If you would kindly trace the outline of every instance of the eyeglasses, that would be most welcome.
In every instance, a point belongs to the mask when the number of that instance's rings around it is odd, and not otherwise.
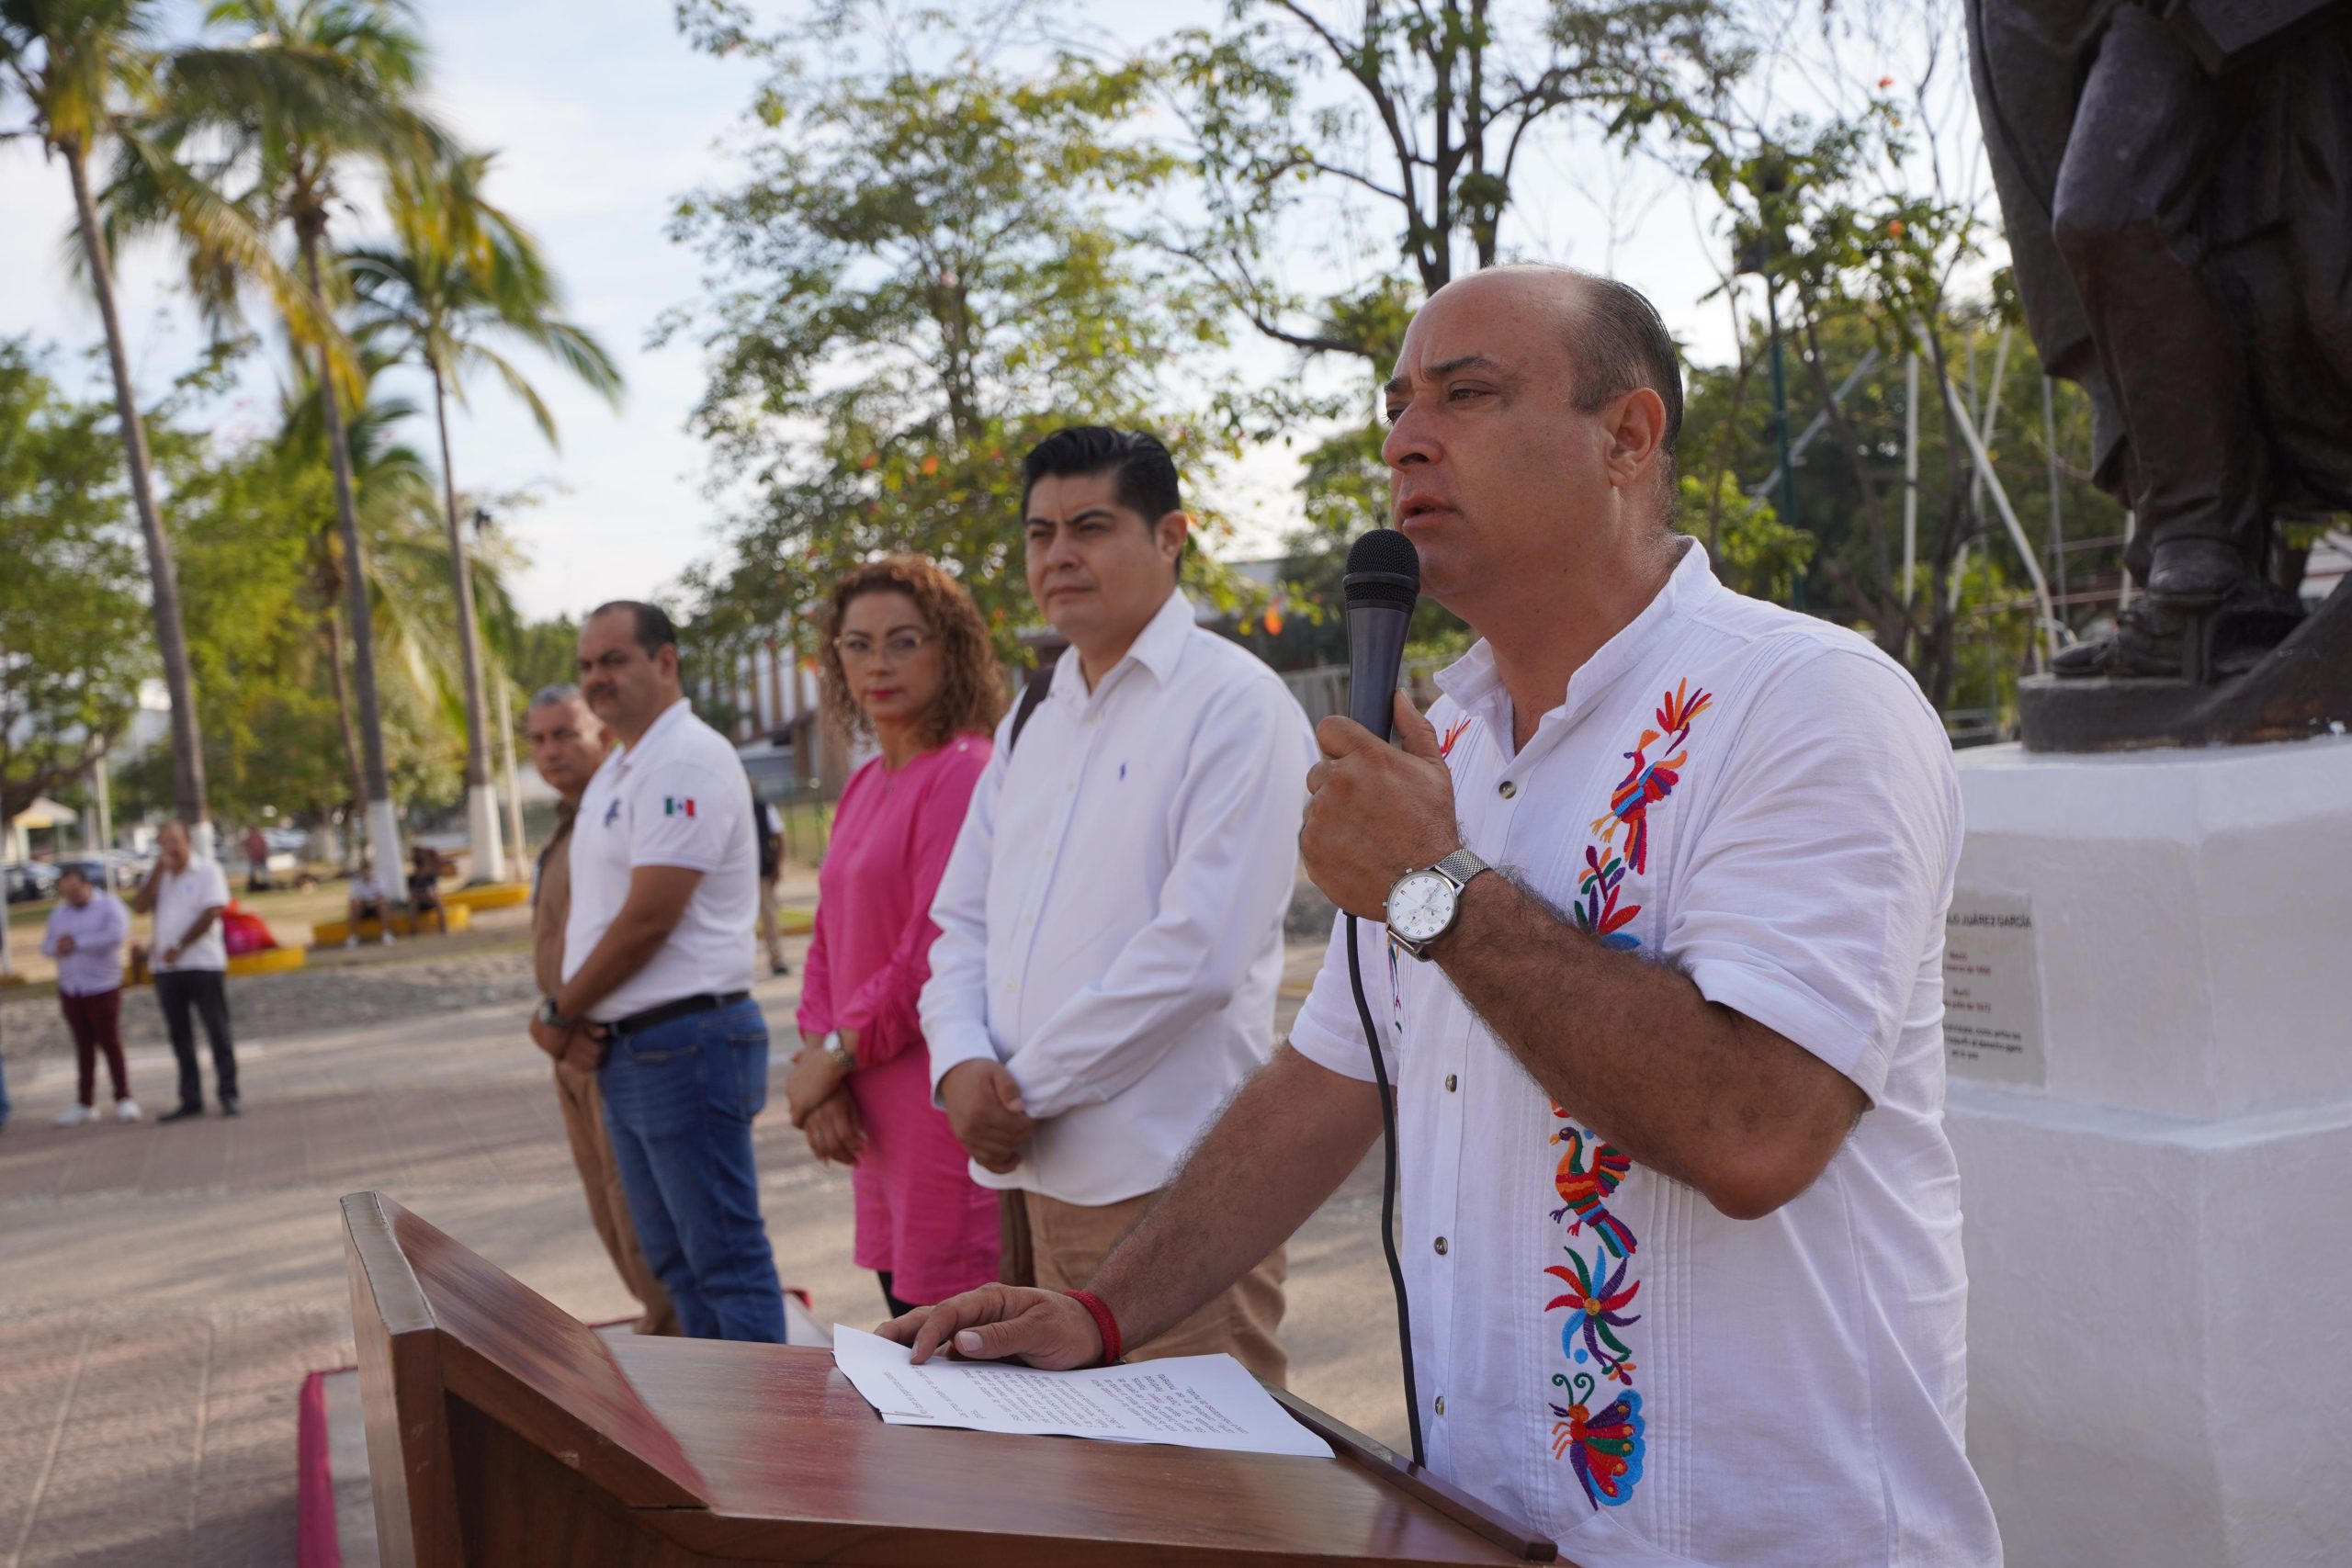
[[[843,660],[868,663],[883,658],[893,663],[907,660],[936,639],[929,633],[900,632],[891,635],[877,645],[870,638],[857,635],[846,635],[834,638],[834,647]]]

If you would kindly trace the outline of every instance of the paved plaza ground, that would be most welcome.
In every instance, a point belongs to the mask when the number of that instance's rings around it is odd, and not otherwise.
[[[71,1053],[33,1038],[28,1026],[54,1003],[22,996],[7,1003],[15,1120],[0,1139],[0,1568],[279,1568],[293,1562],[296,1398],[305,1371],[348,1363],[353,1351],[336,1199],[356,1190],[382,1190],[584,1320],[614,1319],[631,1308],[588,1226],[541,1057],[520,1032],[529,980],[516,935],[502,919],[428,959],[429,943],[297,974],[233,981],[246,1114],[239,1120],[56,1130],[48,1122],[73,1097]],[[1392,1318],[1377,1243],[1377,1160],[1368,1162],[1294,1242],[1286,1342],[1301,1393],[1368,1432],[1402,1442]],[[756,1129],[764,1211],[786,1282],[809,1290],[819,1319],[867,1324],[881,1314],[872,1278],[853,1268],[848,1174],[816,1163],[781,1113],[781,1052],[772,1108]],[[173,1074],[149,992],[127,998],[133,1086],[152,1111],[169,1108]],[[797,978],[766,981],[755,992],[780,1037],[788,1033]],[[1296,1007],[1320,945],[1295,947],[1283,1019]]]

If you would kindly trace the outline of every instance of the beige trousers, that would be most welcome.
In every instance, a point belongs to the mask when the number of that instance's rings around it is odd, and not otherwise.
[[[1256,1376],[1278,1387],[1286,1386],[1287,1357],[1274,1337],[1283,1314],[1286,1249],[1278,1247],[1248,1273],[1169,1331],[1143,1346],[1125,1348],[1128,1361],[1228,1351]],[[1037,1287],[1055,1290],[1084,1289],[1114,1247],[1159,1194],[1150,1193],[1105,1206],[1081,1206],[1025,1191],[1024,1201]]]
[[[640,1252],[618,1167],[613,1156],[602,1113],[598,1077],[558,1065],[553,1070],[557,1096],[575,1166],[582,1179],[593,1225],[627,1288],[643,1307],[635,1330],[643,1335],[678,1335],[682,1332],[670,1298]]]

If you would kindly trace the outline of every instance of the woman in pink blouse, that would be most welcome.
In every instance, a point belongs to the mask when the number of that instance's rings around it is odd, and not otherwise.
[[[929,560],[904,555],[865,564],[835,585],[826,623],[821,673],[829,715],[881,751],[847,781],[820,873],[819,903],[797,1021],[804,1043],[786,1084],[790,1114],[820,1158],[852,1163],[856,1206],[856,1265],[876,1270],[893,1315],[995,1280],[999,1258],[997,1195],[968,1179],[967,1153],[932,1101],[929,1058],[917,1014],[936,934],[928,914],[1004,705],[1004,682],[981,616],[964,588]]]

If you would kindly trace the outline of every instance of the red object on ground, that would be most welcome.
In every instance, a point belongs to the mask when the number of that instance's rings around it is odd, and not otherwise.
[[[331,1373],[314,1371],[306,1377],[300,1391],[298,1406],[298,1505],[297,1568],[342,1568],[324,1396],[324,1381]]]
[[[234,955],[276,948],[279,945],[262,919],[232,901],[221,913],[220,921],[226,953]]]

